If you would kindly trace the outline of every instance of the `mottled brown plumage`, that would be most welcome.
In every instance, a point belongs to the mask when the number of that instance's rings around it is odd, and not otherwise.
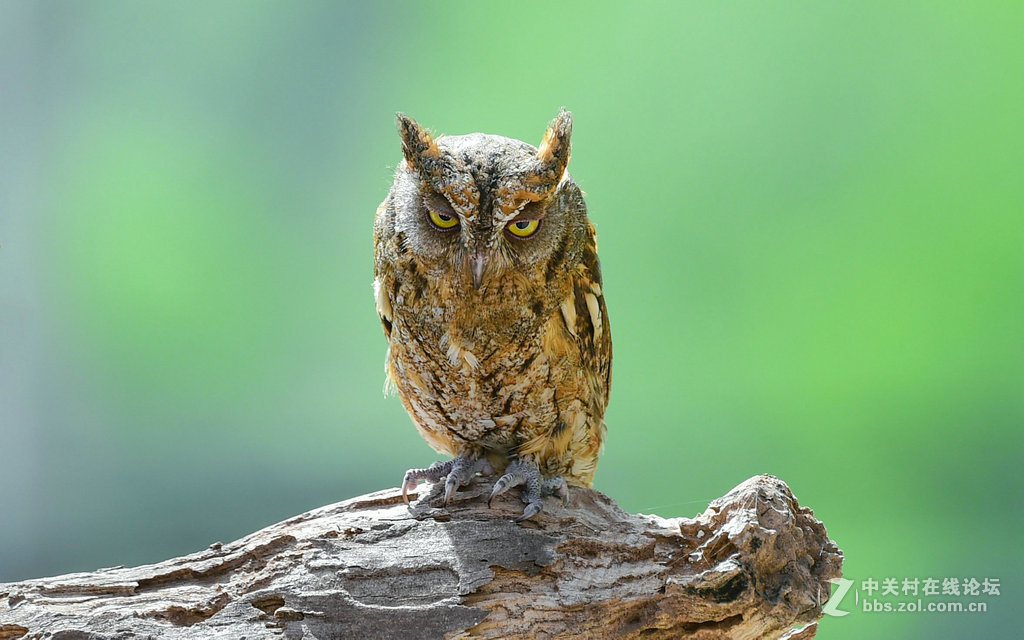
[[[527,518],[540,509],[540,493],[567,495],[559,476],[573,485],[590,487],[606,430],[604,419],[610,385],[611,341],[593,225],[588,221],[582,193],[566,169],[570,152],[571,115],[563,109],[550,125],[539,149],[518,140],[481,134],[435,138],[402,113],[397,117],[404,155],[389,193],[378,209],[375,224],[375,290],[377,307],[389,344],[386,366],[389,385],[393,383],[419,432],[435,450],[457,456],[454,462],[409,472],[404,485],[408,489],[421,479],[436,481],[447,475],[446,497],[478,471],[508,471],[495,487],[495,494],[523,483]]]

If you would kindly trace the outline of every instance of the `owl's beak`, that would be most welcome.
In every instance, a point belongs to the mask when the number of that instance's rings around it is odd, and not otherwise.
[[[479,249],[471,255],[469,259],[473,285],[474,289],[479,289],[482,284],[483,278],[489,262],[489,253],[483,249]]]

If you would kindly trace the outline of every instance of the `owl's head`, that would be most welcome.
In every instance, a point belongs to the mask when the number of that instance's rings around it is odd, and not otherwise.
[[[563,108],[550,124],[539,147],[506,137],[476,133],[467,135],[434,137],[405,114],[397,114],[397,125],[401,135],[404,160],[398,168],[391,195],[395,213],[395,230],[402,233],[407,247],[439,272],[452,273],[459,281],[478,289],[514,269],[523,272],[549,264],[556,254],[562,263],[567,250],[586,234],[586,211],[580,191],[566,171],[570,155],[571,113]]]

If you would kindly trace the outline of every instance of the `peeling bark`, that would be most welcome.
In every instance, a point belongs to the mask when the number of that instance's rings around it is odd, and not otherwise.
[[[447,510],[434,507],[439,487],[407,509],[397,489],[376,492],[317,509],[271,526],[229,544],[216,543],[202,552],[136,568],[115,568],[0,585],[0,640],[50,638],[57,640],[228,638],[328,639],[333,638],[724,638],[811,638],[830,590],[828,580],[839,576],[843,555],[808,508],[800,506],[784,482],[765,474],[747,480],[692,519],[628,514],[599,491],[573,488],[568,508],[549,500],[540,516],[519,526],[509,521],[523,508],[512,498],[497,499],[492,510],[485,505],[490,482],[473,481]]]

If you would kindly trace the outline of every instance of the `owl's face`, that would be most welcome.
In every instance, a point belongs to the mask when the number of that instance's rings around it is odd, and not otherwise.
[[[405,159],[398,168],[391,195],[396,208],[395,231],[401,233],[407,250],[413,251],[436,277],[452,277],[463,286],[481,289],[514,269],[523,272],[547,263],[553,254],[564,250],[570,237],[585,233],[585,211],[581,194],[567,173],[571,119],[564,110],[553,122],[540,147],[500,136],[480,134],[433,138],[408,117],[398,115]]]

